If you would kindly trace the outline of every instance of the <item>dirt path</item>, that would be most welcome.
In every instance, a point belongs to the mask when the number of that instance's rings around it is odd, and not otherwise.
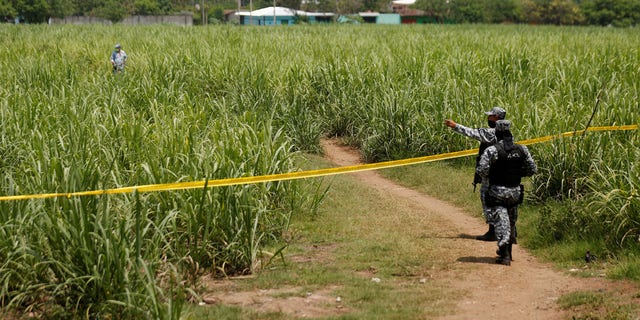
[[[363,183],[400,202],[408,204],[412,209],[401,214],[412,215],[410,221],[424,225],[425,237],[430,238],[445,256],[438,256],[448,267],[430,274],[431,279],[460,294],[453,314],[438,319],[472,319],[476,320],[515,319],[539,319],[550,320],[571,319],[571,315],[559,308],[556,302],[561,295],[580,290],[625,291],[637,299],[637,288],[626,283],[608,281],[603,278],[580,278],[556,271],[548,264],[542,263],[518,245],[513,247],[514,261],[510,267],[494,264],[496,243],[477,241],[473,237],[485,232],[487,227],[484,222],[459,208],[445,202],[399,185],[382,177],[375,170],[352,174]],[[278,288],[244,291],[238,290],[233,280],[209,281],[210,293],[203,297],[206,304],[224,304],[275,312],[281,312],[300,318],[334,316],[349,311],[344,309],[325,308],[327,304],[335,303],[335,297],[330,296],[331,288],[303,297],[285,294],[297,288]],[[326,140],[322,142],[326,158],[339,166],[353,165],[361,163],[358,152],[333,140]],[[275,298],[275,296],[287,296],[287,298]]]
[[[433,241],[443,242],[439,245],[447,248],[452,266],[451,270],[437,276],[452,288],[468,293],[460,297],[455,315],[444,317],[440,319],[563,319],[567,317],[556,305],[557,298],[563,294],[579,290],[606,288],[613,284],[601,278],[577,278],[554,271],[549,265],[540,262],[526,251],[517,245],[513,247],[514,261],[510,267],[495,264],[492,258],[487,258],[496,248],[495,243],[477,241],[471,237],[485,232],[487,227],[482,221],[447,203],[401,186],[381,177],[375,170],[353,174],[363,182],[397,198],[409,199],[435,220],[446,221],[447,225],[434,229]],[[328,140],[323,142],[326,157],[333,162],[342,166],[360,163],[358,152],[342,145],[333,140]],[[434,226],[429,226],[432,231]]]

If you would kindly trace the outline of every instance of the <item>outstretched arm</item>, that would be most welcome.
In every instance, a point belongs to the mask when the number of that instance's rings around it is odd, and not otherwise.
[[[495,129],[491,128],[470,128],[459,124],[455,124],[455,127],[452,127],[454,131],[463,135],[477,140],[482,143],[488,143],[493,144],[497,142],[495,133]]]

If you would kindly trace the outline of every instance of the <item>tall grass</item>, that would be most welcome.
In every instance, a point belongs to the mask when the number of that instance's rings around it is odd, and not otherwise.
[[[509,26],[302,26],[275,28],[220,26],[201,28],[162,26],[0,26],[0,36],[5,42],[0,54],[0,116],[0,170],[2,195],[68,192],[147,184],[249,176],[296,171],[294,160],[297,151],[320,152],[319,140],[323,136],[340,136],[361,149],[365,159],[372,162],[472,148],[477,144],[449,131],[442,123],[446,117],[469,126],[485,126],[483,112],[498,104],[507,110],[518,139],[582,129],[585,125],[638,124],[638,32],[622,29]],[[73,199],[36,200],[0,203],[2,306],[70,317],[123,315],[154,318],[177,318],[183,300],[196,299],[199,275],[206,272],[222,275],[251,273],[258,270],[265,245],[278,245],[293,213],[313,212],[323,193],[312,180],[182,191]],[[564,220],[566,228],[574,228],[578,222],[616,232],[612,243],[627,245],[638,228],[633,191],[638,189],[638,181],[624,177],[638,176],[638,167],[630,164],[637,156],[637,132],[590,135],[530,147],[542,172],[534,178],[534,197],[542,201],[553,199],[591,204],[587,210],[575,210],[575,219]],[[121,42],[130,59],[124,75],[112,76],[108,59],[112,45]],[[597,224],[598,219],[586,219],[593,210],[612,224]]]
[[[3,195],[104,189],[123,186],[272,174],[297,170],[293,164],[294,145],[274,121],[279,117],[256,101],[266,88],[257,86],[252,96],[241,95],[238,101],[226,98],[236,92],[224,78],[218,80],[199,67],[211,57],[207,49],[193,55],[149,55],[148,59],[136,59],[136,54],[131,54],[131,66],[123,76],[111,76],[105,58],[91,44],[90,28],[59,28],[2,26],[1,32],[11,40],[11,50],[2,49],[2,65],[13,71],[1,75],[2,117]],[[197,299],[198,279],[204,273],[233,275],[253,272],[259,265],[265,244],[278,242],[293,212],[313,210],[316,196],[301,192],[302,182],[277,183],[153,194],[43,200],[2,203],[1,232],[3,236],[0,303],[5,308],[30,311],[52,317],[73,318],[178,318],[185,299]],[[71,37],[52,41],[60,32]],[[181,36],[177,34],[165,40],[170,43]],[[250,110],[257,102],[261,109]],[[246,107],[241,101],[254,103]]]

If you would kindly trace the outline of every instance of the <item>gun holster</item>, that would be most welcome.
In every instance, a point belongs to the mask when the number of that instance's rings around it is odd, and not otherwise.
[[[525,189],[524,185],[520,184],[519,186],[520,190],[520,195],[518,200],[518,204],[522,204],[524,200]]]
[[[474,175],[473,183],[472,183],[474,188],[473,190],[475,193],[476,189],[476,186],[482,182],[482,180],[479,174],[476,172]]]

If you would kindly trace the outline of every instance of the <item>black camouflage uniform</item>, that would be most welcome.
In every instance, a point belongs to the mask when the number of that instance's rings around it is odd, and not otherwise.
[[[481,176],[489,180],[489,186],[486,196],[487,205],[491,208],[488,219],[495,227],[495,231],[498,242],[498,249],[499,257],[496,262],[506,265],[510,265],[512,259],[511,248],[515,240],[515,224],[517,216],[509,218],[509,208],[516,208],[523,198],[523,190],[520,178],[533,175],[537,170],[536,165],[526,146],[513,143],[513,137],[510,131],[510,120],[498,120],[496,124],[496,136],[499,142],[493,146],[488,147],[481,156],[476,172]]]

